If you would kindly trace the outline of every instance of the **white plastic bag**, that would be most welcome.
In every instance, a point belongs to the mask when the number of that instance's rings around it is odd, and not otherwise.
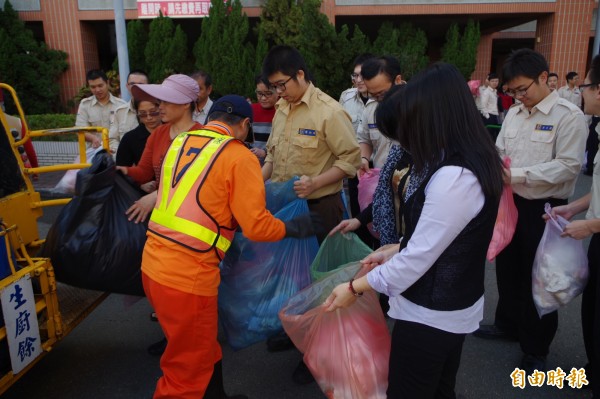
[[[532,290],[534,302],[539,316],[550,313],[567,304],[582,292],[587,282],[588,274],[588,262],[581,240],[576,240],[570,237],[561,237],[564,227],[570,222],[559,216],[555,218],[550,213],[551,209],[550,205],[546,203],[545,208],[546,213],[550,218],[546,224],[545,230],[537,249],[532,272]]]
[[[75,186],[77,175],[80,169],[70,169],[65,173],[61,179],[54,188],[54,190],[60,193],[69,194],[74,194],[75,190]],[[93,158],[97,153],[103,149],[103,147],[93,148],[91,147],[86,150],[86,159],[87,163],[92,163]],[[75,164],[81,163],[80,157],[81,156],[77,155],[73,162]]]

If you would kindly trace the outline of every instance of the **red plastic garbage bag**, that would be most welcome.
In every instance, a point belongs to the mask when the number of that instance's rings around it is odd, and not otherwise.
[[[359,177],[358,192],[358,198],[359,206],[361,211],[370,205],[373,200],[373,196],[379,180],[380,172],[380,168],[373,168]],[[369,223],[367,227],[372,235],[376,238],[379,238],[379,234],[373,229],[373,224]]]
[[[385,399],[386,395],[391,339],[387,325],[375,292],[367,292],[350,307],[326,313],[322,305],[335,286],[348,281],[353,277],[359,277],[365,273],[359,262],[353,262],[302,290],[289,300],[279,314],[286,332],[300,351],[304,353],[304,361],[327,397],[331,399]]]
[[[513,197],[513,193],[510,185],[504,185],[500,200],[498,212],[493,232],[493,234],[487,253],[487,259],[492,262],[495,258],[511,241],[515,232],[518,216],[518,212]],[[510,158],[506,157],[504,161],[504,167],[509,168],[511,163]]]

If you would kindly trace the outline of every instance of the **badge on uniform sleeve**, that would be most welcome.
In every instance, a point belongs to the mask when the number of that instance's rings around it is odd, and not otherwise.
[[[548,132],[552,131],[554,126],[552,125],[548,125],[538,124],[535,126],[535,130],[542,131],[548,131]]]
[[[316,136],[316,130],[299,128],[298,133],[300,135],[306,136],[310,136],[312,137]]]

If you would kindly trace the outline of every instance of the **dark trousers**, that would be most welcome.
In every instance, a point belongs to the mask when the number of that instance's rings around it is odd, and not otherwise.
[[[588,365],[586,372],[590,380],[594,395],[594,397],[600,397],[600,356],[600,282],[598,274],[598,270],[600,267],[600,234],[594,234],[589,245],[588,254],[589,276],[587,285],[582,296],[581,312],[583,336],[586,352],[588,359]]]
[[[514,194],[515,204],[518,211],[518,220],[514,236],[511,242],[496,258],[496,273],[499,296],[495,317],[495,323],[500,328],[519,337],[521,348],[524,353],[533,355],[546,356],[557,329],[558,323],[558,315],[556,311],[539,318],[532,296],[532,268],[537,248],[545,228],[545,223],[542,217],[544,213],[544,203],[549,202],[552,207],[566,204],[568,200],[550,199],[528,200]]]
[[[498,117],[498,115],[494,115],[490,114],[488,118],[483,117],[483,114],[482,117],[483,121],[494,142],[495,142],[496,139],[499,133],[499,129],[496,127],[490,127],[490,125],[498,126],[500,123]]]
[[[340,223],[343,219],[344,207],[340,193],[338,193],[315,199],[307,199],[309,210],[317,214],[319,220],[314,227],[319,245],[324,241],[330,231]]]
[[[357,176],[353,178],[348,178],[348,193],[349,191],[351,217],[356,218],[360,212],[360,208],[358,200],[358,186],[359,180]],[[379,241],[371,234],[366,225],[361,225],[354,233],[368,246],[374,250],[380,247]]]
[[[465,334],[454,334],[425,325],[419,323],[397,320],[393,328],[388,381],[387,399],[456,399],[454,391],[457,373],[460,363]]]
[[[600,117],[594,116],[593,115],[591,124],[590,124],[588,137],[586,143],[586,173],[590,175],[593,173],[594,161],[595,156],[598,150],[599,143],[598,134],[595,129],[600,120]]]

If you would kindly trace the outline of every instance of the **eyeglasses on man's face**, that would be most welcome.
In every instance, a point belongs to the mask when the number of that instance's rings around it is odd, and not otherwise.
[[[512,90],[508,90],[507,89],[506,94],[512,97],[521,97],[526,95],[528,90],[533,84],[535,81],[536,80],[532,80],[532,82],[524,89]]]
[[[362,76],[361,74],[357,73],[353,73],[349,76],[351,76],[351,80],[354,82],[359,82],[363,81]]]
[[[270,81],[271,90],[273,90],[277,92],[284,92],[286,89],[286,84],[294,77],[292,76],[283,82],[279,82],[271,83]]]
[[[589,83],[587,84],[583,84],[578,86],[579,89],[582,90],[588,87],[596,86],[599,84],[597,83]]]
[[[258,99],[265,97],[263,98],[268,98],[272,96],[273,96],[274,93],[271,91],[262,91],[256,90],[255,93]]]
[[[157,110],[153,111],[145,112],[142,111],[137,113],[138,117],[141,118],[155,117],[159,116],[160,112]]]

